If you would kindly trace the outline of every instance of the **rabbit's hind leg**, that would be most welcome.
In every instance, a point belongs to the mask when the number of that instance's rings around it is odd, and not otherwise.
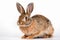
[[[44,34],[46,35],[36,37],[33,39],[42,38],[49,38],[53,36],[49,34]]]

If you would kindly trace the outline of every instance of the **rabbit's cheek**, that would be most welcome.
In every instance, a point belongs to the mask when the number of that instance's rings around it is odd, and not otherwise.
[[[21,20],[20,25],[24,25],[25,23],[26,22],[22,21]]]
[[[21,21],[20,24],[23,24]]]

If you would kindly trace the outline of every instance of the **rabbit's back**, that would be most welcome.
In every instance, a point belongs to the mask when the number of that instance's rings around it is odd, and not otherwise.
[[[48,28],[50,22],[47,18],[41,15],[36,15],[32,17],[32,19],[36,20],[38,25],[38,27],[37,28],[41,30],[44,30],[44,29]],[[38,27],[39,27],[39,28]]]

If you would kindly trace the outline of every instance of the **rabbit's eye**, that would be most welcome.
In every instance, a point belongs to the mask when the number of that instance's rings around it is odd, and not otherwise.
[[[28,17],[25,17],[26,21],[28,21]]]
[[[28,18],[26,17],[25,17],[26,19]]]

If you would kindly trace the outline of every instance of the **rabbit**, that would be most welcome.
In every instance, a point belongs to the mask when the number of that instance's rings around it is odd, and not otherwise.
[[[23,7],[20,3],[17,2],[16,5],[17,9],[21,15],[19,17],[17,23],[19,27],[19,28],[24,34],[25,35],[21,37],[24,38],[30,39],[39,38],[47,38],[52,37],[52,35],[54,31],[54,29],[52,25],[50,20],[44,16],[42,15],[35,15],[31,17],[31,14],[33,10],[34,6],[34,4],[32,2],[28,4],[26,11],[26,13]]]

